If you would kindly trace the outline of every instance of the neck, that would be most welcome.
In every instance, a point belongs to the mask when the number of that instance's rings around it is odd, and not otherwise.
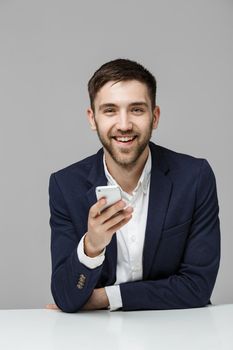
[[[131,194],[134,189],[136,186],[141,175],[149,154],[149,146],[147,146],[137,161],[134,165],[130,167],[126,167],[115,162],[108,152],[104,149],[106,165],[108,170],[111,175],[116,181],[124,191]]]

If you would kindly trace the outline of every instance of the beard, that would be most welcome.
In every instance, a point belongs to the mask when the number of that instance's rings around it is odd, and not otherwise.
[[[116,142],[111,135],[103,136],[96,122],[96,130],[100,141],[103,146],[117,165],[125,169],[131,170],[135,165],[142,154],[148,145],[151,138],[153,127],[153,119],[145,132],[143,136],[139,133],[134,131],[133,129],[128,131],[122,131],[118,130],[117,134],[118,136],[131,135],[137,135],[136,139],[133,141],[133,145],[129,147],[121,147],[115,144]]]

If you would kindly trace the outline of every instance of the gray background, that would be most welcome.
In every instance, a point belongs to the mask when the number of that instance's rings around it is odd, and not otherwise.
[[[233,25],[233,0],[198,0],[120,1],[104,0],[80,2],[76,0],[24,0],[18,1],[0,0],[0,58],[1,174],[1,212],[0,276],[1,280],[0,295],[0,308],[40,308],[52,300],[50,293],[50,237],[48,195],[48,180],[51,173],[96,152],[100,145],[96,135],[89,128],[85,112],[88,106],[87,81],[96,69],[106,61],[120,57],[139,61],[155,74],[158,82],[158,95],[157,102],[161,108],[160,126],[153,134],[153,141],[176,151],[208,159],[216,175],[219,201],[222,238],[222,255],[221,266],[212,298],[213,303],[233,303],[232,248],[232,210],[230,202],[233,197],[232,137]]]

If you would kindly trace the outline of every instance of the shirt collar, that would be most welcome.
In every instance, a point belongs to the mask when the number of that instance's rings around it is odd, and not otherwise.
[[[143,170],[136,187],[133,191],[133,194],[137,191],[141,184],[143,192],[146,193],[148,188],[148,183],[150,179],[151,167],[151,151],[149,148],[149,152],[147,160],[144,166]],[[111,185],[116,185],[124,192],[116,181],[109,172],[107,168],[105,158],[105,154],[103,154],[103,162],[105,175]]]

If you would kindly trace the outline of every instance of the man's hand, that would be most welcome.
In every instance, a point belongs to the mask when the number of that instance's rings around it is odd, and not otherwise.
[[[57,306],[56,304],[48,304],[44,307],[47,309],[55,310],[59,310],[60,312],[60,310]]]
[[[87,302],[83,307],[82,310],[91,310],[106,309],[109,305],[109,301],[107,295],[105,291],[105,288],[97,288],[99,289],[94,289],[90,297]],[[47,304],[46,307],[46,309],[57,310],[61,310],[55,305],[57,304]]]
[[[94,289],[90,297],[87,302],[82,309],[83,310],[91,310],[106,309],[109,305],[109,301],[106,293],[105,288],[97,288],[99,289]]]
[[[100,254],[103,250],[110,242],[112,238],[113,234],[123,226],[130,220],[132,216],[133,208],[129,207],[125,209],[126,203],[121,200],[106,209],[100,213],[101,209],[106,203],[106,198],[102,198],[94,204],[89,210],[88,223],[88,230],[85,236],[84,241],[84,248],[85,254],[91,257],[94,257]]]

